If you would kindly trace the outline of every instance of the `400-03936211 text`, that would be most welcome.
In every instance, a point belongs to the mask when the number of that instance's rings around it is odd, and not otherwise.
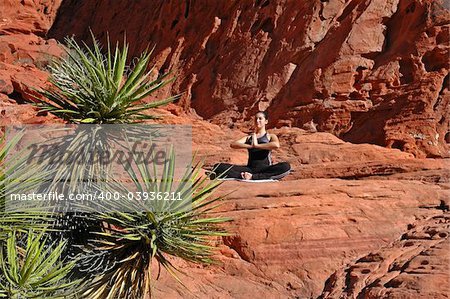
[[[181,196],[181,192],[129,192],[125,193],[115,192],[101,192],[97,191],[92,193],[70,193],[66,195],[62,193],[55,192],[41,193],[16,193],[9,196],[10,201],[62,201],[66,200],[73,201],[84,201],[105,200],[109,201],[114,200],[122,200],[124,199],[141,201],[158,201],[163,200],[180,201],[184,199]]]

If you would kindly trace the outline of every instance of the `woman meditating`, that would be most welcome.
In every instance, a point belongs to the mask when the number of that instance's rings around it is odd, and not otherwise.
[[[235,149],[247,149],[249,154],[248,161],[246,166],[234,165],[226,163],[221,163],[215,164],[212,172],[210,176],[212,179],[219,175],[222,178],[230,178],[250,180],[256,180],[271,179],[275,180],[280,179],[290,173],[290,165],[286,162],[272,164],[271,155],[271,150],[276,149],[280,147],[279,141],[276,135],[267,133],[265,127],[268,122],[268,114],[264,111],[259,111],[255,116],[255,128],[254,133],[233,142],[230,146]]]

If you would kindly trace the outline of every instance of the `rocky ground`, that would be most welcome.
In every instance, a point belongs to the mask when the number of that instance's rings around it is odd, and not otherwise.
[[[261,184],[237,182],[225,182],[220,188],[219,194],[231,193],[224,202],[220,215],[232,217],[233,221],[225,226],[233,235],[218,241],[220,266],[195,267],[181,263],[181,267],[187,274],[184,280],[192,292],[192,295],[165,275],[157,285],[158,294],[179,297],[246,298],[257,294],[269,298],[448,298],[450,249],[449,244],[450,160],[415,159],[400,151],[367,145],[363,155],[354,153],[362,146],[346,143],[327,133],[310,133],[300,130],[284,129],[276,132],[283,137],[282,144],[291,144],[288,150],[280,150],[276,155],[279,160],[290,160],[294,169],[293,174],[280,182]],[[213,131],[220,142],[213,144],[196,144],[201,151],[204,146],[209,151],[215,146],[214,154],[206,157],[207,164],[221,157],[234,163],[245,162],[245,154],[226,149],[228,132]],[[292,159],[290,151],[297,146],[302,148],[303,155]],[[194,130],[208,131],[212,129],[210,124],[199,125],[194,123]],[[197,134],[193,136],[212,136],[208,133]]]

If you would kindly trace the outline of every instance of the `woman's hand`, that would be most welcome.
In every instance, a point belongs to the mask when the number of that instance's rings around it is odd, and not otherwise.
[[[269,150],[278,149],[280,146],[279,141],[276,135],[272,134],[269,134],[269,143],[265,143],[259,144],[258,143],[254,144],[252,143],[253,148]]]
[[[252,136],[252,148],[256,148],[258,144],[257,136],[256,133],[253,133]]]

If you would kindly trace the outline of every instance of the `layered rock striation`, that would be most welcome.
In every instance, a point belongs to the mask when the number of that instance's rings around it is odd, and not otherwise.
[[[49,121],[58,121],[54,118],[38,115],[36,110],[30,105],[25,103],[24,99],[31,100],[37,95],[35,90],[47,86],[48,74],[45,69],[53,57],[57,57],[63,55],[63,48],[53,39],[46,39],[46,35],[53,22],[61,0],[0,0],[0,125],[27,123],[33,124]]]
[[[162,72],[171,70],[179,76],[172,92],[186,92],[180,103],[186,110],[193,108],[202,117],[230,127],[246,124],[258,109],[270,110],[272,126],[296,126],[314,125],[318,130],[332,133],[352,143],[371,143],[412,153],[417,157],[445,157],[449,156],[449,52],[449,2],[426,0],[377,0],[351,1],[341,0],[289,1],[281,0],[233,1],[176,1],[158,2],[117,0],[112,7],[109,1],[64,1],[49,35],[61,39],[66,35],[76,34],[80,39],[88,39],[90,27],[98,37],[105,39],[107,31],[113,40],[122,40],[125,33],[132,46],[131,50],[136,56],[149,45],[156,45],[154,53]]]
[[[225,225],[231,236],[217,240],[219,265],[206,267],[173,260],[183,271],[180,275],[188,287],[188,291],[174,281],[166,272],[154,286],[158,295],[173,298],[244,298],[254,296],[269,298],[442,298],[448,297],[449,262],[450,258],[449,241],[450,163],[449,159],[418,159],[397,149],[389,149],[372,145],[357,145],[345,142],[328,133],[310,133],[300,129],[285,128],[271,131],[278,135],[283,146],[272,154],[277,161],[290,161],[294,172],[280,182],[260,184],[237,182],[223,182],[218,194],[229,194],[216,215],[232,217],[233,221]],[[237,133],[196,119],[192,123],[195,149],[208,166],[220,160],[244,165],[246,161],[245,150],[233,151],[226,149]],[[179,123],[180,117],[166,115],[165,123]]]

